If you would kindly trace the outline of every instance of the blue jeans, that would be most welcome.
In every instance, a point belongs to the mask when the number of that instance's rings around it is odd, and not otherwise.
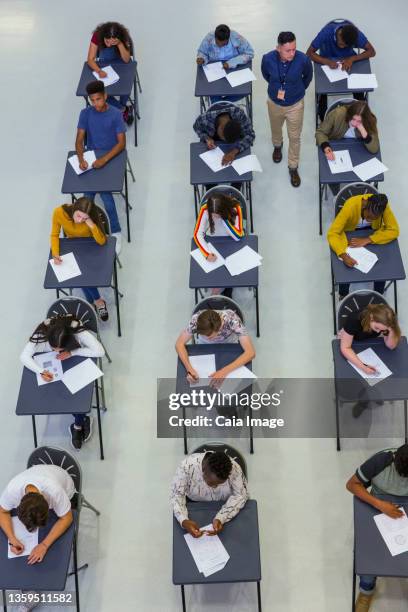
[[[82,414],[74,414],[72,415],[74,418],[74,425],[78,427],[82,427],[86,415]]]
[[[98,289],[97,288],[89,287],[85,287],[87,288],[82,288],[85,298],[90,304],[97,300],[101,297]]]
[[[360,578],[359,586],[360,592],[366,595],[371,595],[375,589],[376,583],[377,578],[372,576],[361,575]]]
[[[108,96],[107,99],[108,104],[112,106],[117,108],[122,111],[126,105],[127,102],[129,98],[129,96],[120,96],[118,101],[114,96]]]
[[[110,228],[112,233],[117,233],[121,231],[121,227],[119,221],[115,201],[111,192],[101,192],[100,195],[110,222]],[[96,192],[87,192],[83,195],[93,200],[95,199]]]
[[[109,62],[113,62],[113,69],[115,68],[114,63],[123,63],[120,57],[120,55],[116,47],[108,47],[99,49],[99,60],[104,63]],[[120,96],[118,101],[114,96],[108,96],[107,102],[113,106],[122,110],[125,106],[130,96]]]

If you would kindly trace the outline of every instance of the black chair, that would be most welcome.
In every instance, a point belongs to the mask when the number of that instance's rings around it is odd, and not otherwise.
[[[234,447],[228,444],[221,441],[210,441],[202,444],[192,451],[194,453],[217,452],[224,452],[239,465],[246,479],[247,479],[247,467],[245,459],[241,453]]]
[[[358,195],[375,194],[379,193],[376,187],[371,184],[363,182],[356,182],[345,185],[339,192],[335,198],[334,202],[335,210],[335,217],[341,209],[349,198]]]
[[[200,208],[207,201],[209,197],[217,193],[221,193],[224,195],[231,196],[234,200],[238,201],[241,208],[243,217],[245,234],[247,234],[247,207],[246,200],[244,196],[241,191],[230,185],[226,184],[221,184],[212,187],[207,191],[203,195],[200,201]]]
[[[338,305],[337,320],[338,330],[341,330],[348,318],[361,312],[370,304],[383,304],[389,306],[383,295],[373,290],[358,290],[347,295]]]
[[[347,97],[348,98],[341,98],[334,101],[329,105],[325,113],[324,119],[325,118],[326,118],[329,113],[337,107],[347,105],[352,103],[356,101],[354,100],[356,99]]]
[[[196,305],[193,310],[192,315],[204,310],[233,310],[238,316],[244,325],[244,316],[241,309],[237,303],[229,297],[221,295],[213,295],[207,297],[203,299],[198,303]]]

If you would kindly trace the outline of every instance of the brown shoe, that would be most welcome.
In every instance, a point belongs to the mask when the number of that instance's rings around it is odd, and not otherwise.
[[[275,145],[274,150],[272,156],[273,162],[278,163],[280,163],[282,160],[282,145],[278,147],[276,146]]]
[[[373,594],[368,595],[361,593],[359,593],[356,603],[355,612],[368,612],[370,608],[372,602],[373,596]]]
[[[297,168],[293,169],[289,168],[290,179],[292,186],[297,187],[299,187],[301,183],[301,181]]]

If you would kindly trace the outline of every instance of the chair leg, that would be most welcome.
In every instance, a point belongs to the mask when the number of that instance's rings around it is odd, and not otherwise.
[[[112,363],[112,360],[105,346],[100,337],[98,338],[104,349],[105,353],[105,355],[109,363]]]
[[[138,86],[139,92],[140,93],[142,93],[142,90],[139,76],[137,68],[136,69],[136,82]]]
[[[132,167],[128,158],[127,159],[127,166],[128,170],[131,175],[133,183],[135,183],[135,178]]]
[[[120,269],[122,269],[122,265],[118,255],[116,255],[116,259]]]
[[[122,298],[123,298],[123,294],[122,293],[118,291],[118,295]],[[112,285],[111,284],[111,289],[115,290],[114,286]]]
[[[90,564],[86,563],[77,568],[77,572],[81,571],[89,567],[89,565]],[[73,570],[68,573],[68,576],[71,576],[75,574],[75,570]]]
[[[94,512],[97,516],[100,516],[100,511],[98,510],[92,505],[87,501],[85,497],[83,497],[82,500],[82,507],[85,507],[89,509]]]
[[[102,400],[102,405],[101,407],[104,412],[108,411],[107,410],[105,396],[104,381],[104,377],[102,376],[101,378],[100,385]],[[102,366],[101,368],[102,363],[102,359],[100,359],[100,368],[102,371]]]

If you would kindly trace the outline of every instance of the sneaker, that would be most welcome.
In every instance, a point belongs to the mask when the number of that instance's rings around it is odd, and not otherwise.
[[[298,169],[297,168],[291,169],[293,168],[289,168],[290,180],[293,187],[299,187],[301,183],[301,181],[300,177],[298,173]]]
[[[280,163],[282,160],[282,145],[280,146],[275,146],[273,151],[272,158],[274,163]]]
[[[123,113],[123,118],[125,122],[128,126],[131,126],[133,123],[134,119],[133,108],[131,105],[127,105]]]
[[[75,428],[74,424],[73,423],[69,426],[69,430],[71,437],[71,445],[74,449],[78,451],[81,449],[82,445],[83,437],[82,428],[80,429]]]
[[[95,309],[97,313],[97,314],[102,321],[107,321],[109,318],[109,314],[107,308],[106,302],[104,301],[103,300],[103,305],[98,305],[94,304]]]
[[[82,426],[82,442],[86,442],[91,438],[92,434],[93,417],[85,416]]]
[[[116,233],[112,233],[111,236],[116,238],[115,250],[116,254],[116,255],[120,255],[121,250],[122,246],[122,236],[121,232],[114,232]]]
[[[370,608],[374,594],[367,595],[360,592],[356,601],[355,612],[368,612]]]

